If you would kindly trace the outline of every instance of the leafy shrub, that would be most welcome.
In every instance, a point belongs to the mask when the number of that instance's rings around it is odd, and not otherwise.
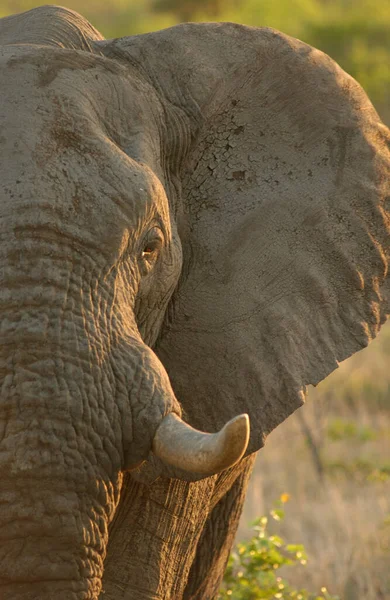
[[[308,560],[303,545],[297,544],[288,544],[279,536],[270,534],[267,529],[269,521],[269,516],[261,516],[252,525],[255,535],[247,542],[239,543],[230,556],[218,600],[272,600],[276,599],[289,600],[339,600],[338,597],[330,595],[324,587],[319,594],[311,593],[304,589],[299,590],[293,589],[285,579],[279,576],[278,571],[282,566],[298,564],[305,565]],[[281,521],[285,516],[283,505],[288,499],[288,494],[283,494],[273,510],[268,515],[275,521]]]

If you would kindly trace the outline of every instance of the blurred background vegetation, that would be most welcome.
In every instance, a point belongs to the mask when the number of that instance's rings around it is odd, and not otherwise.
[[[390,322],[370,346],[347,361],[328,379],[310,392],[307,404],[272,433],[264,449],[259,453],[238,536],[241,541],[253,534],[247,523],[270,510],[277,498],[289,496],[283,521],[278,524],[277,534],[305,545],[308,566],[279,564],[281,574],[288,567],[288,582],[295,589],[321,590],[324,586],[343,600],[390,600]],[[363,85],[383,120],[390,126],[390,0],[109,0],[65,0],[64,5],[81,13],[108,38],[142,33],[170,26],[183,21],[233,21],[255,26],[273,27],[302,40],[326,52]],[[34,0],[1,0],[0,17],[32,8],[44,3]],[[280,588],[278,598],[307,598],[298,592],[288,595]],[[267,598],[272,596],[245,595],[241,585],[242,598]],[[274,544],[271,519],[268,544]]]

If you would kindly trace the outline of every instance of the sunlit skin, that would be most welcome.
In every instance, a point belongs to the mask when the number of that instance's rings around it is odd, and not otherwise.
[[[377,334],[389,310],[387,269],[389,231],[383,203],[390,194],[389,134],[361,88],[326,55],[278,32],[230,24],[190,24],[147,35],[106,41],[83,17],[59,7],[44,7],[0,21],[1,158],[0,239],[1,396],[0,401],[0,578],[4,600],[126,600],[210,599],[216,596],[236,530],[254,458],[268,433],[304,402],[306,387],[323,379],[345,358],[362,348]]]

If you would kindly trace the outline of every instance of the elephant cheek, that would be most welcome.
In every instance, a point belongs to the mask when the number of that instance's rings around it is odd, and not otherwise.
[[[133,470],[149,457],[155,434],[163,418],[170,413],[181,414],[181,407],[173,392],[167,373],[155,353],[138,337],[134,338],[121,347],[119,352],[111,354],[116,374],[117,394],[115,400],[121,419],[121,427],[123,458],[122,470]],[[123,369],[118,369],[121,364]]]

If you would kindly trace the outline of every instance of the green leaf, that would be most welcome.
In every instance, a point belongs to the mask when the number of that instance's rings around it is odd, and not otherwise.
[[[340,600],[335,596],[331,596],[324,587],[319,594],[313,594],[303,589],[299,590],[293,589],[286,580],[279,577],[278,570],[283,566],[302,564],[306,564],[307,556],[303,544],[288,544],[279,536],[274,534],[270,535],[267,529],[269,521],[268,516],[261,516],[251,524],[255,534],[249,541],[237,545],[236,550],[231,553],[221,589],[219,593],[219,600]],[[282,502],[278,501],[268,514],[277,522],[284,518],[286,512],[280,508]]]

